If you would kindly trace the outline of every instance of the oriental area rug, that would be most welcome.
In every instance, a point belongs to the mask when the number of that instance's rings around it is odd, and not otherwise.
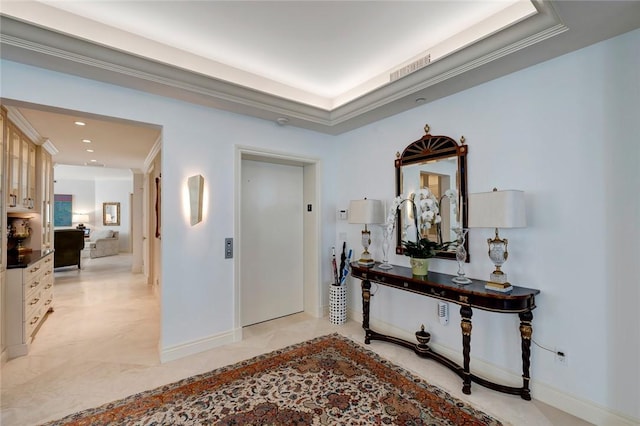
[[[71,415],[46,425],[391,425],[502,425],[499,421],[417,377],[339,334],[332,334],[295,345],[136,395],[92,409]]]

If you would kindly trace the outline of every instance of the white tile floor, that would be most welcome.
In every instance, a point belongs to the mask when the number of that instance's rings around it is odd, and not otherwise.
[[[318,336],[336,332],[363,343],[363,332],[359,323],[351,321],[341,326],[331,325],[327,319],[315,319],[303,313],[245,328],[243,341],[161,365],[158,358],[159,305],[151,290],[144,282],[143,276],[129,273],[131,259],[126,254],[98,259],[85,259],[85,269],[65,268],[57,270],[55,276],[55,312],[49,316],[38,333],[28,356],[9,360],[1,369],[1,424],[5,426],[38,424],[136,393]],[[432,361],[419,358],[411,351],[382,342],[373,342],[368,348],[387,358],[508,424],[519,425],[588,425],[584,422],[538,401],[526,402],[515,396],[505,395],[474,385],[472,395],[462,395],[460,379],[447,369]]]

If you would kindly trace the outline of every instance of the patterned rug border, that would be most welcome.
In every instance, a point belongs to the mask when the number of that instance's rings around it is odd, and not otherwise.
[[[45,423],[40,426],[85,425],[111,425],[118,421],[110,412],[129,405],[136,405],[127,409],[128,416],[142,415],[148,410],[193,394],[195,390],[202,393],[213,386],[220,386],[262,371],[266,371],[278,365],[305,355],[316,353],[329,346],[333,347],[367,369],[371,374],[375,374],[379,379],[390,382],[403,389],[413,386],[420,390],[417,397],[427,401],[452,401],[460,411],[484,424],[503,425],[499,420],[482,411],[475,408],[444,390],[430,383],[403,367],[397,365],[355,341],[338,333],[332,333],[294,344],[241,361],[148,390],[66,416],[57,420]],[[439,415],[445,416],[446,408],[439,404],[431,405]],[[376,365],[383,365],[384,369],[375,368]]]

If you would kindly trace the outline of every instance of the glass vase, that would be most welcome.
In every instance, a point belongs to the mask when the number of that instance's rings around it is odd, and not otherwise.
[[[383,234],[382,248],[383,254],[383,259],[382,263],[378,266],[381,269],[391,269],[394,267],[389,263],[388,258],[388,254],[390,245],[389,238],[389,233],[386,229],[385,231],[384,229]]]
[[[457,236],[456,259],[458,263],[458,269],[457,276],[451,279],[454,282],[460,284],[468,284],[472,282],[467,276],[466,278],[463,266],[466,260],[467,256],[467,252],[464,245],[465,241],[466,234],[468,233],[468,229],[460,228],[453,228],[453,230]]]

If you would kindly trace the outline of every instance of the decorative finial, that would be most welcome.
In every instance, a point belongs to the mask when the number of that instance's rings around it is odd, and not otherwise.
[[[425,133],[428,134],[429,134],[430,128],[431,127],[427,124],[425,124],[424,129]]]
[[[465,144],[466,140],[464,136],[461,136],[460,142],[463,146]]]
[[[396,158],[400,158],[401,154],[398,150],[396,153]]]

